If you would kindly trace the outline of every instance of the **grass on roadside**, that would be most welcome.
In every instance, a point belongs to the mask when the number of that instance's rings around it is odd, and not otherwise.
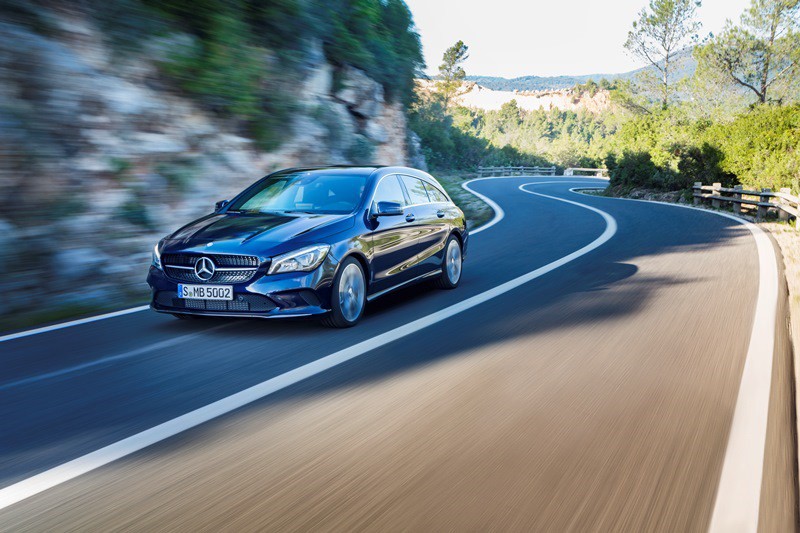
[[[443,172],[441,173],[434,173],[435,178],[439,181],[453,200],[464,212],[466,216],[468,228],[473,229],[489,221],[494,215],[492,208],[483,201],[463,188],[462,184],[467,181],[476,177],[475,173],[459,172]]]

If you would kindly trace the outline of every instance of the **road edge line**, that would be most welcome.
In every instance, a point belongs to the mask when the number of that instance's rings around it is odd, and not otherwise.
[[[757,532],[759,518],[771,390],[777,308],[779,294],[777,261],[772,243],[766,233],[755,224],[734,215],[680,204],[636,199],[607,197],[611,199],[663,205],[694,210],[730,219],[746,227],[754,237],[759,258],[759,284],[751,334],[736,401],[711,520],[708,529],[709,533],[738,532]],[[579,194],[574,188],[569,191]]]
[[[494,211],[494,216],[492,219],[475,229],[470,231],[470,236],[477,234],[493,226],[498,223],[504,218],[505,214],[502,208],[495,202],[484,195],[473,190],[469,185],[478,181],[504,179],[519,179],[542,178],[551,178],[555,176],[493,176],[473,178],[462,183],[460,187],[482,200]],[[572,181],[576,183],[575,177],[570,177],[561,181],[551,181],[545,183],[560,183]],[[603,179],[588,176],[583,179]],[[544,184],[542,183],[533,183],[536,184]]]

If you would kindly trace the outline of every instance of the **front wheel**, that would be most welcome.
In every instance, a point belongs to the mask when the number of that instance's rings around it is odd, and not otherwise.
[[[457,238],[451,235],[446,243],[442,267],[442,271],[435,283],[438,288],[445,289],[455,289],[459,284],[462,272],[462,251],[461,246]]]
[[[345,328],[354,326],[360,319],[363,314],[366,304],[366,282],[363,270],[359,262],[352,258],[348,258],[342,264],[333,281],[331,296],[331,312],[321,320],[324,326],[338,328]]]

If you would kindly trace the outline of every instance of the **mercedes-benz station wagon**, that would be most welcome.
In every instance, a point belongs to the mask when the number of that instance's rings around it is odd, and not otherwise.
[[[152,290],[152,309],[184,319],[210,316],[274,318],[319,315],[326,326],[351,327],[361,319],[367,302],[400,287],[427,280],[442,289],[453,289],[459,284],[468,243],[465,216],[433,177],[422,171],[401,167],[343,167],[287,168],[264,177],[231,200],[218,202],[213,213],[188,224],[160,241],[154,249],[147,280]]]

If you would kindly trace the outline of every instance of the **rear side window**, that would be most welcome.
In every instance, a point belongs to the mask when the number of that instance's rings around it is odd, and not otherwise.
[[[383,178],[379,183],[374,196],[374,202],[382,202],[389,201],[398,203],[401,205],[407,205],[405,197],[397,175],[391,175]]]
[[[426,182],[424,184],[429,197],[433,202],[448,202],[446,195],[440,190],[436,187]]]
[[[422,180],[408,176],[401,176],[401,178],[409,195],[412,204],[422,204],[429,203],[430,201],[426,191],[424,182]]]

